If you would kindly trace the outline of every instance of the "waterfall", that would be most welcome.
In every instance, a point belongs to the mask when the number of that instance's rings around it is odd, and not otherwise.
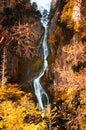
[[[47,35],[48,21],[48,15],[49,13],[51,0],[45,0],[47,1],[41,0],[31,0],[31,3],[36,2],[36,3],[38,7],[38,11],[39,9],[42,15],[41,22],[43,26],[45,29],[45,31],[42,42],[43,54],[42,53],[43,57],[43,63],[42,68],[38,76],[34,78],[32,82],[33,82],[34,92],[36,96],[38,103],[39,110],[40,110],[44,111],[47,106],[49,103],[49,99],[47,94],[43,88],[40,82],[41,77],[43,76],[45,71],[48,66],[47,55],[48,57],[48,52],[47,39]]]

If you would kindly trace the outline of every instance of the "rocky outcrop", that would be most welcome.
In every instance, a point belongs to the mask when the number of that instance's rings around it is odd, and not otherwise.
[[[30,1],[26,0],[19,1],[13,0],[6,1],[2,0],[1,2],[0,15],[0,55],[4,55],[3,54],[3,49],[4,47],[7,51],[7,73],[8,81],[13,82],[23,82],[27,80],[27,81],[32,79],[35,74],[36,74],[38,70],[37,68],[33,68],[34,64],[38,64],[35,62],[39,62],[38,47],[38,43],[40,40],[44,32],[44,29],[41,24],[40,19],[41,15],[40,12],[33,8],[33,6],[31,6]],[[25,79],[25,77],[28,77],[28,79]],[[40,68],[40,65],[36,66],[38,67],[39,66]],[[2,56],[0,58],[2,59]],[[0,61],[2,62],[2,60]]]

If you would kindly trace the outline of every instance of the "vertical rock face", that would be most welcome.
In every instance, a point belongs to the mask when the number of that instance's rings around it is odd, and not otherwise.
[[[63,87],[70,86],[73,84],[71,83],[78,85],[79,83],[80,82],[76,79],[78,81],[76,81],[72,78],[75,77],[77,73],[77,75],[85,74],[86,60],[86,56],[85,52],[86,46],[86,30],[85,23],[86,19],[84,16],[84,12],[86,12],[86,8],[81,5],[86,5],[86,2],[84,1],[73,1],[71,0],[67,2],[68,1],[62,1],[58,0],[57,3],[57,7],[53,14],[54,14],[51,20],[49,31],[49,36],[48,40],[50,45],[51,51],[51,56],[55,54],[55,59],[53,63],[49,65],[51,69],[52,67],[52,71],[54,76],[53,83],[52,87],[55,89],[59,87]],[[85,78],[81,79],[81,83],[82,81],[84,86],[85,85],[84,82]],[[53,86],[55,83],[56,87],[54,86]],[[82,18],[83,20],[83,21],[81,20]]]
[[[1,2],[0,15],[0,54],[1,56],[3,52],[3,48],[6,47],[7,49],[8,54],[7,55],[7,61],[8,77],[8,81],[16,82],[18,81],[20,82],[25,80],[26,75],[26,73],[29,80],[31,79],[37,70],[33,70],[33,63],[34,65],[38,58],[38,43],[40,40],[44,32],[44,29],[41,24],[40,19],[41,15],[39,11],[38,11],[32,7],[29,0],[20,0],[22,1],[12,0],[6,1],[2,0]],[[30,71],[32,71],[31,74],[30,76]],[[0,57],[1,59],[3,58],[1,57]]]
[[[56,106],[54,110],[57,108],[57,111],[53,112],[54,116],[52,114],[52,122],[55,123],[55,120],[53,120],[53,116],[57,123],[52,126],[54,130],[54,126],[56,128],[61,128],[62,124],[59,123],[61,117],[64,121],[63,125],[63,129],[71,130],[76,129],[80,129],[84,130],[85,126],[85,120],[84,120],[86,112],[84,111],[84,107],[86,107],[86,102],[85,104],[84,100],[86,97],[86,92],[85,94],[86,88],[86,25],[85,27],[86,19],[85,15],[86,9],[86,2],[85,0],[81,1],[75,0],[61,0],[63,1],[58,0],[57,3],[57,7],[54,13],[53,12],[53,17],[51,17],[51,21],[49,31],[49,36],[48,41],[50,46],[51,52],[49,59],[48,59],[50,64],[45,76],[43,79],[46,86],[47,90],[54,98],[52,100],[56,101]],[[68,116],[68,111],[71,111],[70,116]],[[63,111],[64,112],[66,116],[63,115]],[[59,103],[61,100],[62,104]],[[54,115],[57,113],[57,116]],[[73,114],[72,112],[74,112],[74,116]],[[69,120],[64,120],[66,119],[68,119]]]

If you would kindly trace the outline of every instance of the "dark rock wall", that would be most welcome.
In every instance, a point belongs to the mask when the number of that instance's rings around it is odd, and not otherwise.
[[[2,65],[2,61],[3,49],[5,47],[7,51],[7,66],[8,82],[25,82],[25,80],[31,80],[37,72],[38,70],[33,69],[33,66],[39,57],[38,50],[38,44],[44,32],[44,28],[42,27],[41,22],[40,20],[41,16],[40,12],[35,9],[31,6],[30,1],[26,0],[19,1],[13,0],[6,1],[2,0],[1,2],[0,15],[0,56],[1,62],[0,62]],[[28,77],[28,79],[25,78]]]

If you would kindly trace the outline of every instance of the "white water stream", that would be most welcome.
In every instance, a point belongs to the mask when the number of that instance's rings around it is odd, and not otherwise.
[[[45,29],[45,31],[44,36],[42,42],[43,52],[42,56],[43,54],[43,66],[38,76],[34,79],[33,80],[34,93],[35,93],[38,103],[39,109],[40,110],[44,111],[47,106],[49,103],[49,99],[47,94],[43,88],[40,82],[41,77],[43,76],[46,69],[48,65],[47,58],[48,54],[47,39],[47,35],[48,21],[48,16],[50,9],[51,0],[31,0],[31,3],[35,2],[37,4],[38,8],[38,11],[39,9],[42,15],[41,22]]]

